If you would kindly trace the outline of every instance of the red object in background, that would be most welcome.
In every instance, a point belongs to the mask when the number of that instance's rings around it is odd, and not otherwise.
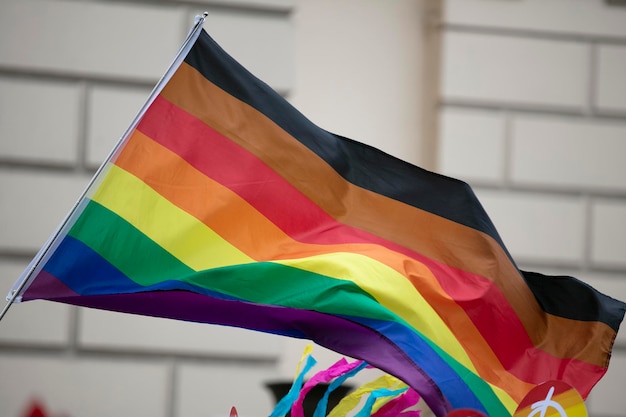
[[[230,417],[238,417],[238,414],[236,408],[233,406],[231,409],[230,413]]]
[[[27,411],[23,414],[23,417],[47,417],[46,413],[44,411],[43,407],[39,401],[37,400],[32,400],[28,407]]]
[[[47,414],[42,404],[39,400],[33,399],[30,403],[27,408],[26,412],[21,417],[54,417],[54,416]],[[55,417],[69,417],[66,415],[59,415]]]
[[[447,417],[485,417],[485,415],[475,410],[469,409],[459,409],[453,411],[446,416]]]

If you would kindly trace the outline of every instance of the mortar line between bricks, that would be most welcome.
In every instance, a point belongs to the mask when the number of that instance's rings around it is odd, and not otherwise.
[[[558,32],[539,29],[509,28],[507,27],[482,26],[470,24],[452,23],[444,23],[442,25],[443,30],[455,33],[480,34],[499,36],[523,39],[544,40],[581,43],[590,42],[598,42],[615,45],[626,45],[626,36],[593,34],[586,34],[563,31]]]
[[[589,44],[588,57],[589,55],[588,64],[588,74],[586,94],[586,106],[585,113],[590,116],[594,116],[596,112],[595,99],[597,91],[597,79],[598,65],[597,61],[598,57],[598,48],[596,42],[592,42]]]
[[[582,249],[581,268],[584,271],[588,271],[591,264],[592,264],[591,259],[592,250],[591,246],[591,239],[593,230],[592,198],[587,194],[583,195],[584,212],[583,235],[583,240],[584,244]]]
[[[79,308],[75,306],[72,306],[69,316],[68,331],[68,342],[67,353],[69,357],[75,358],[79,349],[79,333],[80,321]]]
[[[24,80],[32,80],[54,82],[92,82],[104,85],[109,85],[141,87],[153,87],[157,80],[130,76],[123,76],[115,75],[103,76],[85,73],[73,73],[70,71],[59,70],[15,67],[5,64],[0,65],[0,76],[7,77],[18,78]]]
[[[540,104],[529,104],[489,100],[465,98],[445,98],[441,100],[440,105],[445,107],[495,111],[509,111],[522,114],[547,116],[566,117],[578,118],[588,120],[599,120],[620,122],[626,124],[626,112],[599,110],[595,110],[590,114],[581,105],[580,109]]]
[[[513,116],[510,111],[504,110],[502,114],[504,118],[503,147],[503,158],[502,177],[505,188],[509,188],[512,182],[513,173],[512,172],[512,161],[513,157],[512,152],[513,144],[513,140],[512,136],[513,132]]]
[[[179,383],[179,365],[175,359],[169,364],[168,377],[168,382],[165,403],[165,415],[169,417],[175,417],[178,404],[177,391],[177,387]]]
[[[213,354],[207,354],[176,352],[162,352],[145,349],[133,349],[122,345],[118,348],[100,349],[86,348],[79,345],[72,353],[72,359],[113,359],[121,361],[128,361],[136,363],[141,362],[151,363],[163,361],[175,361],[185,364],[222,364],[245,365],[253,368],[257,366],[263,367],[275,365],[279,358],[232,356]],[[67,345],[62,343],[46,344],[38,344],[24,341],[20,342],[0,341],[0,353],[4,356],[16,355],[21,356],[33,356],[40,357],[50,354],[63,356],[64,353],[68,353]]]
[[[88,97],[90,93],[90,89],[86,82],[82,81],[80,84],[80,95],[79,99],[78,122],[76,144],[76,151],[75,155],[76,159],[76,169],[80,172],[86,170],[87,162],[87,143],[88,122],[87,120],[89,112],[89,101]]]

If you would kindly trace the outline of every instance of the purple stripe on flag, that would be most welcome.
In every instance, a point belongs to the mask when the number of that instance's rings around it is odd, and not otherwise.
[[[59,295],[63,298],[74,297],[78,297],[79,295],[60,280],[44,270],[41,270],[37,277],[23,295],[23,301],[38,299],[48,299],[49,294]]]
[[[418,391],[425,400],[437,415],[444,415],[452,408],[430,377],[412,362],[409,357],[382,334],[343,317],[334,316],[313,311],[250,303],[241,301],[225,300],[185,291],[154,291],[130,294],[116,294],[97,296],[83,296],[51,299],[53,300],[87,307],[159,317],[165,317],[205,323],[207,317],[211,317],[214,324],[225,325],[314,340],[319,344],[339,353],[369,359],[368,363],[391,374],[396,376]],[[383,358],[380,352],[395,352],[391,358],[387,353]]]

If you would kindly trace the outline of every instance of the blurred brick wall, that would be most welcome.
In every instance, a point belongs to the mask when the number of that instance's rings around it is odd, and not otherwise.
[[[574,275],[615,298],[626,300],[626,111],[626,7],[610,7],[600,0],[447,0],[443,19],[441,101],[438,152],[438,171],[468,181],[474,188],[520,267],[538,272]],[[587,403],[592,417],[626,417],[626,327],[618,336],[609,372],[593,391]]]

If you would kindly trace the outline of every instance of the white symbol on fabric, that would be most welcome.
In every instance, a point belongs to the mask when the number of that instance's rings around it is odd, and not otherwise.
[[[558,412],[560,417],[568,417],[566,412],[561,405],[557,402],[552,400],[552,396],[554,392],[555,388],[551,387],[545,399],[534,403],[530,406],[533,411],[526,417],[532,417],[537,415],[540,417],[545,417],[547,411],[549,407],[554,408]]]

